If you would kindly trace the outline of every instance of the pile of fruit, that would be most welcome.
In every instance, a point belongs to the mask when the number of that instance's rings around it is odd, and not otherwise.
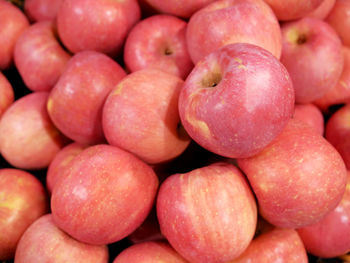
[[[0,262],[31,263],[59,263],[63,262],[106,263],[257,263],[350,262],[350,161],[350,0],[49,0],[0,1]]]

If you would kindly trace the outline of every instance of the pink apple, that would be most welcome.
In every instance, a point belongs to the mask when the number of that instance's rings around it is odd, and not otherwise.
[[[324,19],[328,16],[335,4],[336,0],[323,0],[321,4],[315,9],[311,12],[306,15],[309,17],[311,17],[320,19]]]
[[[14,91],[11,84],[4,75],[3,75],[0,70],[0,119],[3,114],[12,103],[13,103],[14,99]]]
[[[14,5],[4,0],[0,0],[0,44],[0,71],[9,68],[13,63],[13,56],[15,44],[17,39],[20,35],[29,25],[28,19],[26,17],[21,11],[21,10]]]
[[[29,94],[14,102],[3,115],[0,121],[0,150],[3,157],[14,167],[25,169],[42,169],[48,166],[56,154],[68,141],[56,128],[51,121],[46,109],[46,104],[49,93],[45,92],[37,92]]]
[[[312,224],[320,220],[338,205],[344,193],[346,184],[346,169],[343,161],[340,155],[332,145],[314,130],[302,122],[297,120],[292,119],[280,135],[260,153],[252,157],[245,159],[239,159],[238,164],[247,176],[251,186],[258,200],[260,214],[268,221],[278,227],[291,228],[297,228]]]
[[[154,15],[156,16],[148,17],[140,22],[132,29],[127,38],[124,49],[124,60],[127,67],[131,72],[146,68],[155,68],[175,75],[185,79],[193,67],[192,62],[187,51],[186,40],[186,22],[176,17],[167,15]]]
[[[262,0],[218,0],[198,11],[190,18],[186,33],[188,50],[192,60],[195,64],[207,55],[216,50],[226,45],[236,43],[243,42],[257,45],[271,52],[275,57],[280,58],[282,47],[281,34],[280,27],[277,20],[269,6]]]
[[[25,0],[24,3],[24,9],[25,13],[30,20],[34,22],[39,21],[55,20],[56,17],[59,9],[63,0]]]
[[[112,90],[105,103],[103,110],[103,127],[104,133],[109,144],[120,147],[136,155],[148,163],[158,163],[170,160],[181,154],[186,149],[191,139],[183,132],[179,123],[180,119],[178,111],[178,99],[183,82],[180,78],[158,70],[150,69],[145,69],[131,74],[126,77]]]
[[[32,25],[21,34],[16,43],[14,55],[15,64],[26,86],[33,91],[50,91],[56,83],[63,71],[67,63],[71,56],[61,47],[57,38],[56,28],[53,22],[46,21],[48,22],[39,22]]]
[[[17,245],[17,244],[25,230],[38,218],[48,211],[48,200],[43,186],[39,180],[31,174],[25,171],[14,169],[0,169],[0,229],[1,233],[0,238],[0,260],[13,259]]]
[[[48,101],[47,108],[50,116],[55,125],[69,138],[81,144],[94,144],[104,142],[104,137],[102,129],[102,111],[103,105],[108,94],[115,86],[126,74],[120,65],[104,54],[94,51],[83,51],[73,56],[69,61],[64,71],[59,80],[51,91]]]
[[[350,46],[350,37],[349,33],[350,27],[350,18],[349,14],[350,10],[350,2],[347,0],[336,0],[335,4],[326,19],[326,22],[332,26],[338,34],[340,37],[344,45],[349,46]]]
[[[181,92],[179,100],[179,110],[182,123],[190,136],[203,147],[217,154],[232,158],[239,158],[251,156],[256,154],[269,144],[283,129],[293,114],[294,106],[294,90],[288,72],[280,62],[269,52],[257,46],[242,43],[228,45],[212,53],[197,64],[186,80]]]
[[[62,3],[57,15],[57,23],[59,35],[63,43],[71,52],[76,53],[81,51],[90,50],[98,51],[114,57],[120,52],[123,44],[128,32],[132,27],[140,18],[140,9],[137,0],[109,1],[111,0],[67,0]]]
[[[350,228],[350,173],[348,170],[347,185],[346,191],[341,201],[337,207],[320,221],[312,225],[299,229],[298,230],[308,252],[314,255],[325,258],[337,257],[350,252],[350,238],[349,234]]]
[[[281,61],[287,69],[292,79],[295,90],[296,103],[308,103],[320,98],[336,85],[341,75],[343,68],[343,58],[341,41],[335,31],[325,22],[321,20],[313,18],[305,18],[300,20],[283,24],[282,29],[283,47]]]
[[[53,190],[51,201],[51,206],[54,222],[64,231],[77,240],[87,243],[96,245],[112,243],[118,241],[132,233],[145,219],[152,208],[158,185],[158,180],[156,175],[150,167],[129,153],[113,146],[107,145],[96,145],[88,148],[79,154],[67,169],[63,179],[58,181]]]
[[[104,245],[98,246],[91,245],[80,242],[74,239],[58,228],[53,221],[51,214],[47,214],[36,220],[25,232],[19,242],[16,252],[14,262],[17,263],[44,263],[48,262],[53,263],[69,262],[80,263],[108,263],[109,256],[107,246]]]
[[[264,0],[266,3],[270,5],[278,19],[282,21],[299,19],[306,16],[317,8],[323,3],[321,2],[328,1],[326,0],[301,0],[303,1],[297,0]]]
[[[322,113],[319,108],[312,104],[296,104],[295,106],[293,118],[301,121],[309,125],[309,127],[313,128],[315,131],[321,135],[323,135],[324,131],[324,124],[325,126],[324,119]]]
[[[176,174],[169,177],[162,183],[158,195],[157,204],[157,214],[162,233],[177,252],[190,262],[195,263],[219,262],[225,263],[239,256],[247,248],[255,233],[257,218],[257,211],[254,197],[242,173],[233,164],[217,163],[209,166],[203,167],[184,174]]]

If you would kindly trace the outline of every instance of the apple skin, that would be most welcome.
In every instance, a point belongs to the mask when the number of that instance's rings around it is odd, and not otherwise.
[[[109,256],[107,246],[104,245],[98,246],[91,245],[80,242],[72,238],[57,227],[54,223],[51,214],[46,214],[35,221],[25,232],[19,242],[16,252],[14,262],[17,263],[44,263],[48,262],[53,263],[69,262],[82,263],[108,263]]]
[[[344,60],[344,65],[342,73],[335,87],[331,88],[323,97],[312,102],[325,112],[331,106],[337,104],[345,104],[350,102],[350,48],[343,45],[342,49]]]
[[[283,21],[300,19],[306,16],[311,12],[318,8],[325,0],[306,0],[302,1],[298,0],[263,0],[268,4],[269,4],[272,9],[279,20]]]
[[[168,244],[164,242],[154,242],[150,241],[148,242],[144,242],[139,244],[133,245],[129,247],[120,253],[115,259],[112,263],[128,263],[132,262],[143,263],[154,263],[155,261],[159,262],[174,263],[190,263],[184,259]]]
[[[187,23],[184,21],[176,17],[168,15],[156,15],[147,18],[138,23],[129,33],[124,48],[124,60],[127,67],[131,72],[146,68],[155,68],[180,77],[180,78],[185,79],[194,66],[188,54],[186,42],[186,31]]]
[[[240,257],[227,263],[245,263],[249,262],[260,263],[272,262],[285,263],[307,263],[308,259],[306,251],[302,241],[297,232],[293,229],[273,228],[272,230],[262,234],[253,240],[248,247]]]
[[[350,2],[346,0],[336,0],[336,2],[331,11],[327,17],[325,21],[337,32],[341,39],[343,44],[347,46],[350,46],[350,37],[349,33],[350,27],[350,17],[348,14],[350,10]]]
[[[307,17],[299,20],[282,24],[282,33],[283,45],[281,61],[288,71],[292,79],[295,90],[295,98],[297,103],[308,103],[320,98],[336,85],[340,77],[343,70],[344,58],[343,58],[341,41],[336,32],[323,20]]]
[[[46,21],[42,22],[39,22],[32,25],[21,34],[16,43],[14,54],[14,58],[15,64],[24,82],[29,89],[33,91],[50,91],[56,83],[64,70],[67,63],[71,56],[61,47],[57,38],[57,34],[54,22]]]
[[[43,0],[25,0],[24,3],[24,11],[29,20],[33,22],[44,21],[51,21],[55,20],[56,17],[59,9],[63,0],[49,0],[51,1]]]
[[[4,260],[13,259],[18,242],[25,231],[36,219],[45,214],[48,210],[48,199],[44,188],[39,180],[31,174],[25,171],[10,168],[12,169],[0,169],[0,229],[1,233],[0,238],[0,260]]]
[[[195,64],[209,54],[214,51],[226,45],[236,43],[243,42],[257,45],[271,52],[275,57],[279,59],[281,54],[282,48],[281,32],[280,27],[276,18],[269,6],[261,0],[218,0],[198,11],[189,20],[186,33],[188,51],[192,60]]]
[[[338,205],[345,191],[346,183],[346,169],[343,160],[339,154],[331,144],[315,131],[302,122],[297,120],[291,119],[287,126],[279,136],[260,153],[250,158],[237,160],[239,166],[247,176],[251,186],[258,200],[260,215],[273,225],[284,228],[298,228],[315,223],[321,219]]]
[[[350,127],[349,123],[350,117],[350,104],[347,104],[341,108],[332,115],[329,119],[326,124],[325,135],[326,139],[336,148],[342,157],[348,170],[350,167]]]
[[[58,181],[53,190],[51,201],[51,205],[54,221],[61,229],[79,241],[95,245],[108,244],[118,241],[132,233],[145,220],[151,209],[154,201],[158,185],[158,179],[151,167],[129,153],[113,146],[107,145],[95,145],[87,148],[77,156],[66,170],[67,174],[63,175],[63,179]]]
[[[8,69],[13,63],[13,56],[15,45],[17,39],[24,30],[29,26],[29,22],[27,18],[19,8],[12,4],[4,0],[0,0],[0,18],[1,16],[0,25],[0,70]]]
[[[350,238],[349,234],[350,228],[350,173],[348,170],[347,184],[346,191],[341,201],[336,208],[315,224],[302,228],[298,229],[298,232],[303,241],[308,252],[318,257],[328,258],[340,256],[349,252],[350,250]]]
[[[59,36],[65,46],[73,53],[88,50],[92,50],[104,53],[114,58],[120,52],[125,39],[129,31],[140,18],[140,9],[137,0],[112,1],[108,0],[67,0],[62,2],[56,18],[58,28]]]
[[[3,74],[0,70],[0,119],[3,114],[7,109],[14,101],[14,91],[11,84]]]
[[[117,84],[106,100],[103,110],[103,118],[102,118],[104,134],[109,144],[117,146],[126,150],[136,155],[146,162],[151,164],[158,163],[170,160],[181,154],[188,146],[190,139],[187,134],[182,135],[178,127],[180,120],[178,112],[178,98],[184,82],[179,77],[154,69],[145,69],[130,74]]]
[[[294,90],[288,72],[280,62],[269,52],[257,46],[244,43],[239,43],[226,46],[210,54],[197,64],[186,80],[179,97],[179,110],[182,123],[189,135],[200,145],[210,151],[223,156],[233,158],[242,158],[256,154],[269,144],[283,129],[293,114],[294,108]]]
[[[50,119],[46,109],[46,104],[48,96],[48,92],[36,92],[27,95],[15,101],[3,115],[0,121],[0,148],[2,156],[14,167],[24,169],[42,169],[47,167],[60,149],[66,145],[68,141],[53,124]]]
[[[62,179],[64,175],[64,170],[68,168],[75,157],[86,148],[87,148],[87,145],[83,145],[76,143],[71,143],[63,148],[56,154],[54,158],[51,162],[49,166],[47,171],[46,182],[46,187],[49,193],[51,194],[53,189],[57,182],[57,181]]]
[[[238,257],[248,246],[254,236],[257,220],[257,211],[255,199],[242,173],[234,165],[223,163],[216,163],[208,166],[196,169],[184,174],[176,174],[169,177],[162,183],[159,191],[156,205],[158,219],[162,233],[177,252],[189,261],[195,263],[201,262],[223,263]]]
[[[316,106],[312,104],[296,104],[295,106],[293,118],[301,121],[307,124],[311,127],[319,134],[323,137],[325,123],[324,122],[324,118],[320,109]]]
[[[334,7],[336,0],[323,0],[321,4],[315,9],[306,16],[320,19],[324,19],[328,16],[333,7]]]
[[[104,54],[94,51],[83,51],[74,55],[69,61],[64,71],[56,84],[50,93],[47,106],[49,114],[53,122],[66,136],[75,141],[82,144],[94,144],[101,143],[105,141],[102,128],[102,111],[105,100],[110,92],[115,86],[126,74],[119,64]]]

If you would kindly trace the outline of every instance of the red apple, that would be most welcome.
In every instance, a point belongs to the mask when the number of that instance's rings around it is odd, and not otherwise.
[[[250,158],[238,160],[238,164],[247,176],[251,186],[258,200],[260,214],[268,221],[276,226],[286,228],[297,228],[312,224],[320,220],[338,205],[344,193],[346,184],[346,169],[343,160],[339,154],[331,144],[315,131],[302,122],[297,120],[292,119],[280,135],[260,153]]]
[[[349,46],[350,46],[350,36],[349,32],[350,28],[350,18],[349,14],[350,10],[350,2],[347,0],[336,0],[335,4],[326,19],[326,22],[332,26],[338,34],[340,37],[344,45]]]
[[[58,181],[53,190],[51,201],[51,205],[54,221],[60,228],[76,239],[83,242],[97,245],[113,243],[131,234],[146,218],[152,207],[158,184],[158,178],[150,167],[129,153],[111,145],[96,145],[88,148],[79,154],[67,169],[63,179]]]
[[[297,0],[264,0],[266,3],[270,5],[278,19],[279,20],[284,20],[282,21],[299,19],[306,16],[311,12],[313,11],[321,5],[323,1],[328,1],[326,0],[301,0],[303,1]]]
[[[221,262],[225,263],[239,256],[247,248],[255,233],[257,218],[257,211],[254,197],[242,173],[233,164],[217,163],[209,166],[203,167],[184,174],[176,174],[169,177],[162,183],[158,194],[157,205],[157,214],[162,234],[164,235],[175,250],[186,259],[193,263]]]
[[[65,175],[64,170],[68,168],[75,157],[87,147],[86,145],[82,145],[77,143],[71,143],[59,151],[51,162],[49,166],[47,171],[46,182],[47,190],[51,195],[52,191],[58,180],[62,180],[63,176]]]
[[[325,19],[329,14],[333,7],[334,7],[336,0],[323,0],[321,4],[315,9],[311,12],[306,15],[309,17],[311,17],[321,19]]]
[[[131,72],[146,68],[153,68],[161,70],[185,79],[194,66],[188,54],[186,43],[186,22],[176,17],[167,15],[156,15],[145,19],[140,22],[132,29],[127,38],[124,49],[124,60],[127,67]]]
[[[102,245],[98,246],[91,245],[80,242],[74,239],[59,229],[54,223],[51,214],[47,214],[36,220],[25,232],[19,242],[16,252],[14,262],[17,263],[44,263],[48,262],[53,263],[69,262],[80,263],[108,263],[109,256],[107,246]]]
[[[0,260],[12,259],[14,257],[17,244],[25,230],[38,218],[47,212],[48,208],[48,200],[44,188],[39,180],[31,174],[22,170],[12,169],[0,169],[0,241]]]
[[[61,4],[64,0],[49,0],[51,1],[45,0],[25,0],[24,3],[24,9],[25,13],[30,20],[34,22],[39,21],[55,20],[56,17]]]
[[[14,101],[14,91],[11,84],[4,75],[3,75],[0,70],[0,119],[3,114],[7,109]]]
[[[46,92],[36,92],[25,96],[13,103],[3,115],[0,121],[0,150],[3,157],[14,167],[25,169],[39,169],[46,168],[50,163],[58,151],[67,143],[67,139],[58,131],[51,121],[46,109],[46,103],[49,94]]]
[[[349,122],[350,118],[350,104],[347,104],[341,108],[333,114],[327,122],[326,127],[325,136],[328,141],[336,148],[342,157],[348,169],[350,169],[350,126]]]
[[[307,124],[312,128],[318,133],[323,136],[324,130],[324,118],[319,108],[312,104],[296,104],[295,106],[293,118],[301,121]]]
[[[305,263],[309,262],[305,248],[302,241],[297,233],[294,229],[290,229],[274,228],[274,229],[263,234],[262,234],[253,240],[248,247],[240,257],[227,263],[246,263],[250,262],[259,263],[275,262],[282,263]]]
[[[140,18],[140,9],[137,0],[124,0],[120,1],[100,0],[67,0],[62,3],[57,15],[57,23],[59,35],[63,43],[71,52],[75,53],[87,50],[94,50],[104,53],[113,57],[117,55],[121,49],[128,32],[132,27]]]
[[[138,244],[134,245],[126,249],[116,257],[113,263],[128,263],[132,262],[143,263],[154,263],[155,261],[159,262],[174,263],[189,263],[184,259],[170,246],[164,242],[145,242]]]
[[[13,56],[15,44],[17,39],[20,35],[29,25],[28,19],[26,17],[21,11],[21,10],[12,4],[4,0],[0,0],[0,44],[0,71],[8,68],[12,65],[13,61]]]
[[[158,70],[150,69],[145,69],[131,74],[126,77],[112,90],[105,103],[103,110],[103,127],[104,133],[109,144],[120,147],[136,155],[148,163],[160,163],[175,158],[185,150],[189,143],[190,139],[187,134],[183,135],[181,131],[180,120],[178,112],[178,99],[183,82],[180,78]]]
[[[55,125],[68,137],[77,142],[83,144],[94,144],[104,142],[104,137],[102,129],[102,110],[105,100],[109,93],[115,86],[126,74],[122,68],[117,63],[107,56],[101,53],[93,51],[83,51],[73,56],[69,61],[64,71],[59,80],[51,91],[48,101],[47,108],[50,116]]]
[[[339,256],[350,252],[350,237],[349,233],[350,229],[350,173],[348,170],[347,184],[346,191],[341,201],[337,207],[320,221],[312,225],[298,229],[299,234],[301,237],[308,252],[319,257],[328,258]]]
[[[186,34],[188,50],[193,62],[196,63],[212,52],[226,45],[236,43],[243,42],[257,45],[271,52],[275,57],[280,58],[282,47],[281,34],[280,27],[277,20],[269,6],[261,0],[219,0],[201,9],[193,15],[188,23]]]
[[[190,136],[203,147],[217,154],[232,158],[247,157],[256,154],[269,144],[283,129],[293,114],[294,106],[294,90],[287,71],[281,63],[269,52],[257,46],[242,43],[228,45],[212,53],[197,64],[186,80],[181,92],[179,100],[179,110],[182,123]]]
[[[32,25],[21,34],[16,43],[14,55],[15,64],[26,86],[33,91],[50,91],[56,83],[65,68],[70,56],[60,45],[57,36],[56,28],[53,22],[46,21],[48,22],[39,22]]]
[[[292,79],[295,90],[296,103],[308,103],[320,98],[336,85],[342,73],[344,60],[342,52],[342,44],[336,32],[325,22],[321,20],[313,18],[305,18],[300,20],[286,23],[282,25],[282,31],[283,47],[281,61],[287,69]]]

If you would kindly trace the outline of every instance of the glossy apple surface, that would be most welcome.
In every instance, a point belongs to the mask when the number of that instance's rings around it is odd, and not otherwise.
[[[242,173],[234,165],[222,163],[216,163],[209,166],[199,168],[184,174],[176,174],[169,177],[161,184],[157,200],[157,214],[162,234],[166,237],[173,248],[187,260],[194,263],[201,262],[227,262],[239,256],[247,248],[255,233],[257,218],[257,211],[254,197]]]
[[[96,245],[112,243],[118,241],[132,233],[146,218],[152,207],[158,185],[158,179],[151,167],[138,159],[131,154],[116,147],[108,145],[98,145],[87,148],[77,156],[66,171],[68,173],[54,187],[51,199],[51,206],[54,222],[62,229],[74,238],[83,242]]]
[[[3,74],[3,73],[0,72],[0,118],[6,110],[14,101],[14,91],[11,84]]]
[[[238,160],[238,165],[247,176],[251,186],[257,198],[259,206],[259,212],[267,221],[276,226],[286,228],[297,228],[312,224],[320,220],[338,205],[344,193],[346,184],[346,170],[344,162],[339,154],[331,144],[315,131],[302,122],[292,119],[280,135],[260,153],[250,158]]]
[[[295,106],[293,118],[301,121],[307,124],[312,128],[318,133],[323,136],[324,131],[324,127],[325,123],[324,122],[324,118],[320,109],[316,106],[312,104],[296,104]]]
[[[269,144],[283,129],[293,114],[294,106],[294,90],[288,72],[280,62],[269,52],[257,46],[243,43],[228,45],[212,53],[197,64],[186,80],[180,94],[179,103],[179,110],[182,123],[190,136],[203,147],[210,151],[223,156],[233,158],[246,157],[256,154]]]
[[[350,2],[346,0],[336,0],[335,4],[327,17],[325,21],[333,27],[340,37],[344,45],[349,46],[350,46],[350,36],[349,32],[350,26],[350,18],[349,14],[350,10]]]
[[[309,17],[311,17],[321,19],[325,19],[329,14],[333,8],[335,4],[336,0],[323,0],[321,4],[318,7],[308,14],[306,15]]]
[[[59,9],[63,0],[49,0],[51,1],[43,0],[25,0],[24,3],[24,11],[30,21],[36,22],[39,21],[47,21],[47,20],[51,21],[55,20],[56,17]]]
[[[16,169],[0,169],[0,229],[1,233],[0,238],[0,260],[12,259],[14,257],[17,244],[25,230],[38,218],[48,211],[48,200],[43,186],[38,179],[28,172]]]

